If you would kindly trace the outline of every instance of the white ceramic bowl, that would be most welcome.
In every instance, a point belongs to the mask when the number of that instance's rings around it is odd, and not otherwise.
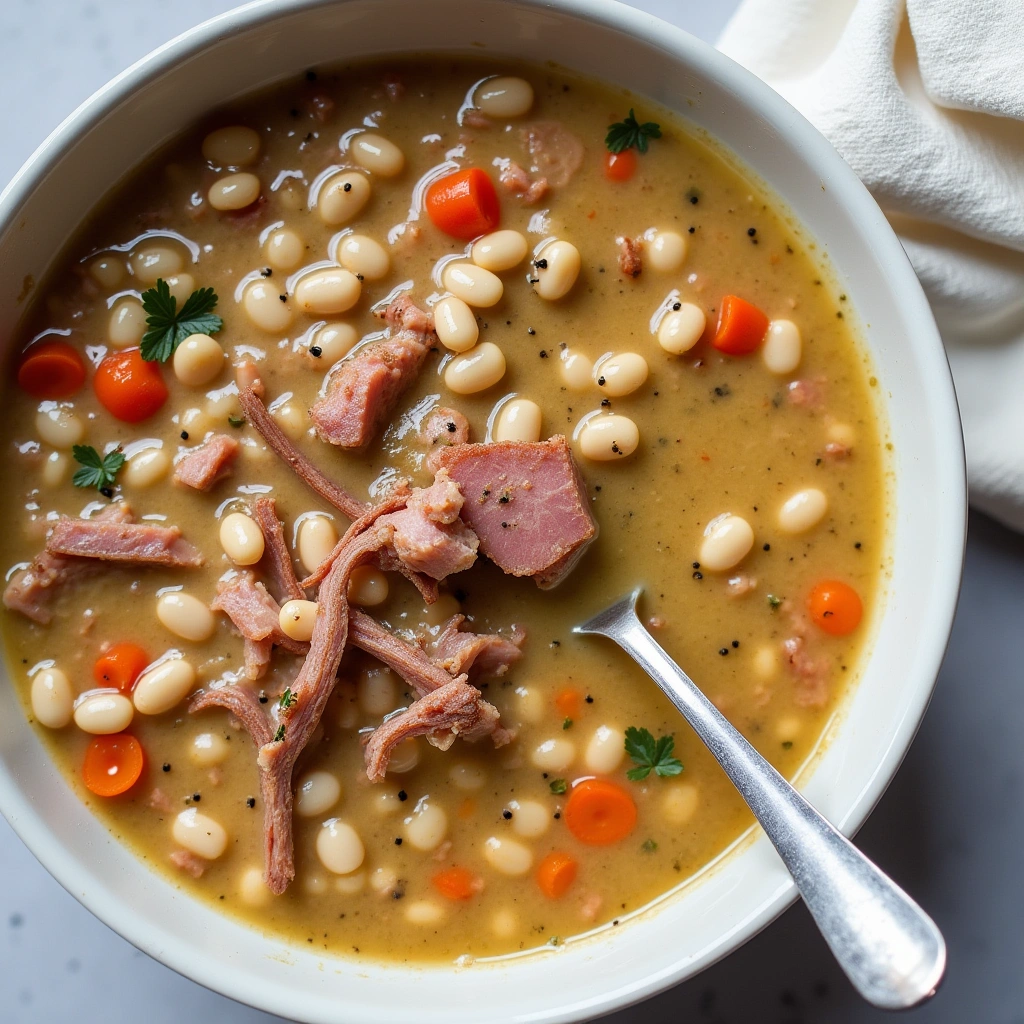
[[[315,65],[362,55],[458,50],[549,60],[625,86],[680,111],[722,141],[775,189],[822,248],[864,325],[888,408],[896,474],[892,572],[885,614],[877,624],[871,660],[822,757],[809,767],[803,788],[814,804],[849,834],[861,824],[891,779],[910,744],[928,702],[948,638],[959,586],[967,509],[962,442],[951,378],[932,316],[908,260],[873,200],[827,142],[776,94],[723,56],[678,29],[610,0],[265,0],[216,18],[154,52],[95,94],[51,135],[0,198],[0,337],[7,339],[20,313],[24,280],[42,280],[51,261],[88,210],[145,156],[214,106]],[[700,880],[640,918],[548,954],[459,969],[413,969],[326,958],[243,927],[182,894],[123,849],[83,807],[53,767],[6,683],[0,687],[0,809],[39,859],[74,896],[136,946],[204,985],[272,1012],[307,1022],[549,1022],[587,1019],[638,1000],[698,972],[764,927],[794,898],[794,887],[763,835],[738,847]]]

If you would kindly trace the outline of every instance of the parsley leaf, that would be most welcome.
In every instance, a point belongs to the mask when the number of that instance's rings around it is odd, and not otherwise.
[[[285,727],[282,723],[278,728],[273,738],[273,742],[280,742],[284,740],[285,736]]]
[[[641,153],[647,153],[649,139],[661,138],[661,130],[659,124],[652,122],[639,123],[636,119],[633,109],[630,109],[629,115],[624,121],[615,123],[609,126],[605,140],[605,144],[608,150],[613,153],[618,153],[631,148],[635,148]]]
[[[288,686],[279,699],[279,707],[285,710],[289,709],[294,704],[297,702],[297,698]]]
[[[73,458],[82,466],[73,475],[73,484],[78,487],[94,487],[100,490],[111,487],[114,483],[116,475],[125,461],[125,456],[118,448],[102,457],[94,447],[86,445],[74,445],[72,449]]]
[[[549,788],[552,794],[558,795],[562,795],[566,793],[568,789],[568,782],[563,778],[553,779],[549,784]]]
[[[144,360],[166,362],[181,342],[193,334],[213,334],[223,327],[223,320],[212,312],[219,300],[213,288],[196,289],[185,301],[180,310],[177,309],[177,299],[171,295],[167,283],[161,278],[156,281],[155,287],[142,292],[142,304],[147,316],[148,329],[142,339],[141,354]]]
[[[674,738],[671,734],[660,737],[656,740],[646,728],[628,727],[625,732],[625,750],[637,766],[627,771],[627,778],[634,782],[647,778],[653,768],[656,775],[664,777],[679,775],[683,770],[683,765],[672,753],[674,745]]]
[[[782,604],[782,599],[774,594],[767,594],[767,602],[772,611],[774,611]]]

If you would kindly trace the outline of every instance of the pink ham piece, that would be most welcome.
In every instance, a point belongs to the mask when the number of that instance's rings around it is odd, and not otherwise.
[[[415,380],[429,351],[437,342],[431,318],[406,296],[400,296],[388,306],[385,316],[390,332],[389,337],[367,345],[350,358],[339,364],[328,380],[326,395],[312,407],[310,417],[319,436],[327,442],[346,448],[356,448],[367,444],[390,416],[398,399]]]
[[[530,170],[533,175],[542,177],[551,187],[560,188],[566,186],[582,165],[585,151],[584,146],[580,139],[557,121],[543,121],[526,125],[520,131],[521,142],[533,161]]]
[[[468,442],[470,429],[468,420],[461,412],[445,407],[438,407],[426,417],[419,429],[419,438],[428,450],[426,465],[433,472],[437,471],[436,453],[438,449]]]
[[[188,452],[176,465],[173,476],[174,482],[205,492],[211,489],[215,484],[229,475],[240,448],[239,442],[233,438],[222,434],[216,434],[202,445]]]
[[[522,658],[520,647],[526,635],[517,628],[510,639],[494,634],[479,634],[459,629],[466,618],[462,615],[455,615],[448,621],[438,637],[428,649],[431,660],[454,677],[472,670],[480,676],[503,676],[510,666]]]
[[[100,519],[88,520],[63,517],[57,521],[47,540],[46,550],[52,554],[126,563],[137,565],[158,565],[189,568],[202,566],[204,561],[201,552],[181,536],[181,531],[176,527],[165,527],[148,524],[118,523]]]
[[[252,508],[253,518],[264,534],[265,550],[260,566],[272,584],[276,598],[282,602],[295,599],[299,600],[304,599],[305,595],[299,586],[291,556],[284,537],[283,525],[277,516],[275,498],[264,496],[257,499]]]
[[[460,515],[479,537],[480,550],[505,572],[515,576],[531,576],[542,590],[554,587],[570,572],[597,534],[597,526],[589,510],[585,488],[565,438],[561,434],[543,442],[521,442],[513,441],[455,446],[437,451],[437,460],[458,485],[466,499]]]

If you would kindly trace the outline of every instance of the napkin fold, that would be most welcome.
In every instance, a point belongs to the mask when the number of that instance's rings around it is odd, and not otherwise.
[[[763,79],[815,124],[865,183],[899,235],[930,300],[951,364],[963,420],[971,503],[1016,529],[1024,531],[1024,2],[1020,0],[744,0],[717,43],[722,51]]]

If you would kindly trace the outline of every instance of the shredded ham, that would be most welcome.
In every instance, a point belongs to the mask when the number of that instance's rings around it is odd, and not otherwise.
[[[87,520],[63,517],[56,522],[47,540],[46,550],[52,554],[81,557],[139,565],[159,565],[175,567],[200,567],[204,561],[201,552],[182,537],[179,528],[124,522],[117,522],[106,519]]]
[[[292,559],[284,537],[283,525],[277,516],[275,498],[263,496],[256,500],[252,509],[253,518],[263,533],[265,544],[264,555],[259,564],[272,585],[274,596],[280,602],[303,599],[305,595],[298,583]]]
[[[452,617],[429,649],[431,659],[452,676],[457,676],[475,669],[477,674],[485,676],[502,676],[521,656],[520,648],[526,634],[517,628],[509,640],[497,634],[479,634],[459,630],[466,617],[460,614]]]
[[[240,448],[238,441],[228,435],[216,434],[202,445],[188,452],[176,465],[173,476],[175,482],[203,492],[210,490],[215,484],[229,475]]]

